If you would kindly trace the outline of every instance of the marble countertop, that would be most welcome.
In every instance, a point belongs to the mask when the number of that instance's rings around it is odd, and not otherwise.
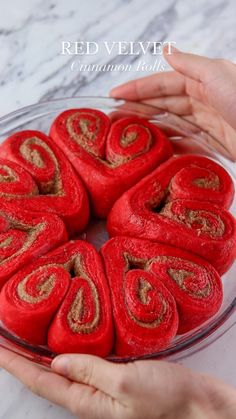
[[[0,24],[0,116],[26,105],[55,98],[83,95],[107,95],[111,87],[126,80],[148,74],[140,70],[136,72],[137,66],[144,57],[126,56],[118,57],[114,54],[109,55],[101,50],[97,55],[76,57],[80,64],[132,64],[132,71],[72,71],[71,67],[75,57],[68,54],[61,55],[62,41],[83,41],[96,42],[100,45],[120,41],[175,41],[178,48],[205,55],[228,58],[236,62],[236,42],[235,26],[236,4],[235,0],[199,0],[195,2],[188,0],[107,0],[58,0],[12,0],[8,2],[0,0],[1,7]],[[0,386],[1,402],[0,419],[22,419],[26,418],[43,419],[62,419],[71,417],[66,411],[33,395],[5,371],[0,370]],[[207,348],[183,360],[183,364],[196,370],[211,373],[236,387],[235,361],[236,339],[236,326]],[[149,52],[145,57],[146,63],[153,63],[153,56]]]

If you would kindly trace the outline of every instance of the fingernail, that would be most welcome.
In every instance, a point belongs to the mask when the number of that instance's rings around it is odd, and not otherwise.
[[[59,356],[54,359],[51,364],[51,367],[59,373],[65,375],[68,373],[69,365],[69,360],[67,356]]]

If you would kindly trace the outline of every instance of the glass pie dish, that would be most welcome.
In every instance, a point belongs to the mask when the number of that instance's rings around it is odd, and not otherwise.
[[[59,99],[26,107],[0,118],[0,142],[13,133],[25,129],[35,129],[48,133],[52,122],[58,114],[67,109],[78,108],[92,108],[100,110],[109,115],[112,120],[118,119],[125,116],[137,116],[147,119],[165,131],[172,143],[175,155],[194,154],[207,156],[224,166],[231,176],[236,190],[236,165],[229,153],[218,140],[185,119],[173,114],[151,106],[107,98],[91,97],[76,97],[78,98]],[[111,355],[109,359],[118,362],[127,362],[135,359],[156,358],[163,358],[171,360],[178,360],[204,348],[228,331],[236,322],[235,310],[236,304],[236,263],[234,263],[230,270],[222,277],[224,293],[223,303],[218,313],[202,325],[181,336],[177,335],[165,350],[155,353],[147,354],[141,357],[119,357]],[[14,335],[0,323],[0,345],[20,354],[33,361],[48,366],[57,354],[50,352],[47,347],[30,345]],[[98,250],[108,239],[105,221],[92,219],[87,229],[79,238],[92,243]],[[236,197],[230,209],[231,213],[236,217]]]

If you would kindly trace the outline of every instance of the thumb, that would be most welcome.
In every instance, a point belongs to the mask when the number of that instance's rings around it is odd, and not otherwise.
[[[175,70],[183,75],[188,77],[196,81],[204,82],[207,81],[209,74],[212,70],[213,60],[206,57],[201,56],[193,54],[187,53],[182,52],[176,48],[172,47],[172,53],[168,53],[168,47],[165,47],[163,51],[164,52],[164,56],[166,60]]]
[[[115,364],[95,356],[89,355],[67,354],[69,355],[60,355],[55,358],[52,363],[51,366],[54,371],[65,376],[71,380],[76,382],[94,387],[111,397],[116,398],[119,390],[119,383],[121,382],[125,366],[124,364]]]

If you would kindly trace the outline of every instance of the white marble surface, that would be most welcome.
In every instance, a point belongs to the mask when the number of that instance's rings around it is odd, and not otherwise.
[[[236,4],[235,0],[199,0],[194,2],[190,0],[63,0],[58,1],[40,0],[0,0],[1,11],[0,16],[0,116],[23,106],[39,101],[60,97],[79,95],[107,95],[111,87],[121,82],[145,74],[134,72],[83,72],[71,71],[70,66],[75,57],[61,55],[61,41],[122,41],[157,41],[170,40],[176,42],[178,47],[187,51],[236,60],[236,42],[235,26]],[[0,371],[0,395],[1,402],[0,419],[16,419],[31,418],[37,419],[70,418],[69,414],[62,409],[34,396],[18,382],[4,371]],[[182,361],[186,365],[195,369],[208,372],[236,386],[235,362],[236,338],[236,326],[219,340],[206,349]],[[103,53],[90,57],[81,57],[81,63],[131,63],[135,66],[141,58],[107,56],[109,55]],[[151,63],[153,59],[149,53],[146,57],[146,61]]]

